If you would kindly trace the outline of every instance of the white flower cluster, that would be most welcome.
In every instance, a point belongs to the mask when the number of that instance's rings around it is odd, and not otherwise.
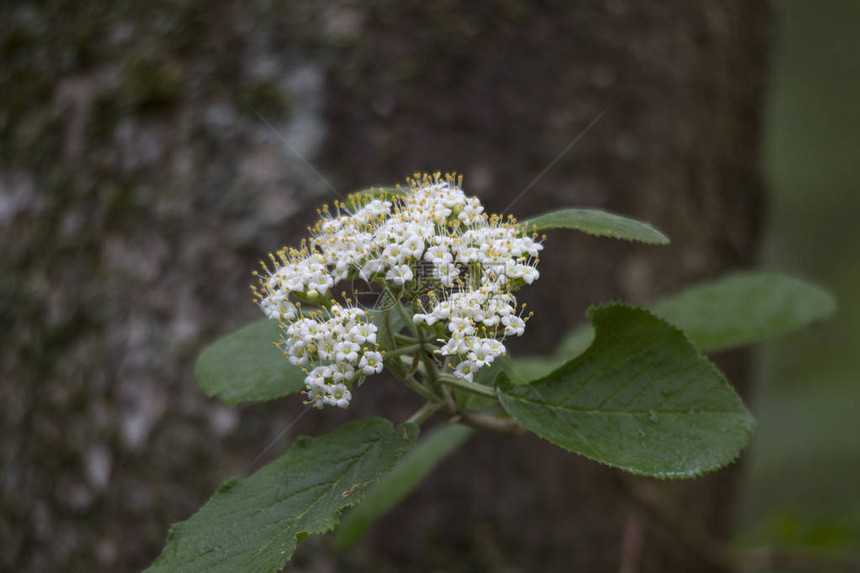
[[[542,244],[509,218],[486,214],[478,198],[466,196],[461,187],[462,177],[419,174],[409,180],[410,190],[380,195],[352,195],[349,203],[335,203],[335,213],[324,207],[310,237],[297,248],[284,248],[271,257],[274,268],[260,278],[261,290],[254,289],[257,301],[268,318],[279,319],[286,335],[281,343],[291,362],[307,370],[307,392],[313,405],[348,406],[353,379],[382,370],[381,353],[374,349],[376,328],[367,322],[366,312],[342,306],[330,298],[330,290],[339,281],[357,277],[381,286],[404,302],[423,297],[432,301],[413,316],[413,323],[434,335],[426,338],[444,343],[437,352],[450,359],[455,376],[471,381],[475,372],[505,353],[504,337],[523,334],[526,319],[518,309],[514,291],[540,277],[536,267]],[[321,305],[327,311],[308,317],[302,312],[301,303]]]
[[[323,257],[317,254],[311,254],[305,258],[294,261],[286,262],[271,275],[267,281],[266,288],[269,294],[260,302],[262,309],[269,319],[277,318],[294,319],[297,314],[296,306],[288,299],[289,293],[327,292],[334,283],[334,279],[329,273]]]
[[[513,295],[498,288],[505,283],[498,280],[489,280],[478,289],[452,293],[447,299],[435,304],[429,313],[416,313],[413,317],[414,323],[432,326],[438,323],[443,324],[448,337],[439,352],[444,356],[457,357],[457,362],[453,375],[471,382],[477,370],[492,363],[498,357],[507,353],[502,340],[509,335],[519,336],[523,334],[528,316],[523,317],[516,312],[516,300]]]
[[[313,365],[306,378],[307,392],[310,403],[319,408],[328,405],[344,408],[348,406],[351,398],[351,387],[353,382],[367,375],[381,372],[383,365],[383,355],[375,349],[377,327],[367,321],[367,313],[360,309],[333,304],[325,312],[313,312],[287,325],[280,344],[288,358],[294,365],[307,369]]]

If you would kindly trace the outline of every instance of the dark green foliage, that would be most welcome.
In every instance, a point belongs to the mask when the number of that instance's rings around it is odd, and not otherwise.
[[[263,319],[220,339],[204,350],[197,362],[195,372],[199,385],[209,396],[216,397],[230,404],[271,400],[301,391],[305,386],[305,374],[285,358],[281,350],[274,346],[279,334],[278,323],[273,320]]]
[[[291,558],[298,542],[310,534],[323,533],[333,528],[342,509],[357,503],[364,496],[364,489],[393,467],[402,453],[413,445],[418,433],[417,427],[410,424],[398,427],[381,418],[369,418],[343,427],[330,434],[316,438],[301,437],[286,454],[245,480],[231,479],[224,483],[206,505],[189,519],[172,526],[164,552],[147,571],[151,573],[195,573],[276,572]]]
[[[588,314],[597,331],[595,341],[585,354],[529,385],[501,385],[499,394],[503,407],[524,426],[553,443],[597,461],[638,474],[666,478],[692,477],[722,467],[735,459],[752,432],[754,421],[735,392],[730,388],[721,374],[704,358],[679,330],[645,310],[619,305],[591,308]]]
[[[683,330],[699,349],[707,352],[728,349],[752,344],[792,332],[831,315],[835,309],[835,301],[831,295],[819,287],[780,273],[764,272],[745,272],[735,274],[686,289],[657,303],[652,309],[654,313],[671,322]],[[586,324],[575,329],[562,340],[557,355],[572,358],[579,355],[587,348],[594,336],[593,329]]]
[[[591,235],[622,239],[657,245],[664,245],[669,243],[669,239],[662,233],[649,224],[603,211],[590,209],[563,209],[538,216],[523,222],[528,228],[537,231],[560,228],[574,229]]]
[[[475,432],[471,428],[456,424],[438,429],[421,440],[413,450],[404,456],[395,468],[369,489],[367,496],[361,504],[346,515],[337,529],[335,536],[335,545],[342,549],[348,547],[361,538],[372,523],[411,494],[436,467],[465,442]]]
[[[716,351],[751,344],[782,335],[827,317],[834,312],[836,305],[832,296],[819,287],[779,273],[749,272],[735,274],[689,288],[658,303],[653,309],[655,313],[683,329],[697,347],[705,351]]]

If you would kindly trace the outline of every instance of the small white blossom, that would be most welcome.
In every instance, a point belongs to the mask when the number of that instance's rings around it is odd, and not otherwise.
[[[483,343],[477,346],[467,355],[469,360],[478,368],[491,364],[497,355],[494,353],[492,348],[487,343]]]
[[[454,376],[465,380],[472,383],[474,376],[474,372],[479,368],[476,364],[469,360],[465,360],[458,364],[454,372]]]
[[[453,255],[448,250],[446,246],[436,245],[427,249],[424,258],[427,261],[438,265],[453,262]]]
[[[436,264],[434,267],[434,271],[433,276],[440,281],[440,285],[447,287],[453,286],[459,274],[459,269],[451,262],[447,263]]]
[[[518,316],[506,316],[501,319],[501,321],[505,328],[504,329],[505,335],[512,335],[520,336],[524,333],[525,324],[524,320]]]
[[[460,337],[470,336],[475,334],[475,329],[472,322],[469,318],[456,317],[450,319],[447,326],[449,331],[455,336],[462,336]]]
[[[383,358],[381,353],[373,351],[364,354],[358,366],[366,374],[372,374],[381,372],[383,368]]]
[[[376,342],[376,328],[374,325],[367,323],[359,323],[351,328],[349,332],[349,339],[353,342],[360,344],[367,343],[372,344]]]
[[[395,285],[400,286],[413,279],[413,273],[411,269],[408,265],[403,264],[397,265],[390,269],[386,274],[386,279],[391,281]]]

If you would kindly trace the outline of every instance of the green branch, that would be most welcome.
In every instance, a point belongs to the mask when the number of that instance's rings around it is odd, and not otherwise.
[[[442,408],[443,404],[442,402],[428,402],[418,410],[411,415],[404,423],[412,423],[419,426],[431,416]]]
[[[456,378],[455,377],[443,374],[438,376],[438,381],[444,384],[462,389],[473,393],[479,395],[496,399],[498,396],[496,390],[488,386]]]
[[[413,354],[423,349],[423,345],[419,343],[400,347],[390,350],[384,351],[383,358],[392,358],[403,355]]]

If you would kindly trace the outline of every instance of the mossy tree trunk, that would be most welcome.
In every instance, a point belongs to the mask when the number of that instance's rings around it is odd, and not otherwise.
[[[86,3],[46,2],[0,8],[0,338],[0,445],[0,571],[136,571],[153,559],[163,543],[168,523],[189,516],[227,475],[245,475],[286,447],[283,439],[259,461],[254,458],[302,411],[297,399],[231,410],[203,398],[190,377],[194,356],[211,339],[257,316],[246,287],[257,258],[302,234],[316,203],[361,186],[399,181],[414,170],[457,170],[491,210],[527,215],[564,205],[596,206],[648,220],[672,237],[672,246],[660,249],[618,244],[560,232],[547,240],[540,281],[523,295],[536,315],[517,351],[548,352],[568,326],[582,320],[586,304],[622,298],[643,304],[683,284],[751,264],[761,209],[757,145],[770,13],[764,1],[632,3],[623,0],[532,3],[515,1],[470,3],[210,2]],[[309,539],[297,557],[297,568],[385,571],[618,571],[622,543],[644,534],[632,562],[642,571],[707,571],[703,558],[637,514],[615,488],[611,471],[534,439],[478,436],[444,465],[425,487],[379,525],[361,547],[346,556],[331,555],[324,540]],[[661,486],[694,520],[722,538],[729,533],[737,470],[733,468],[703,479]],[[318,433],[367,413],[403,420],[416,403],[392,383],[363,385],[349,412],[307,413],[288,433]],[[745,394],[745,356],[721,355],[719,364]]]

